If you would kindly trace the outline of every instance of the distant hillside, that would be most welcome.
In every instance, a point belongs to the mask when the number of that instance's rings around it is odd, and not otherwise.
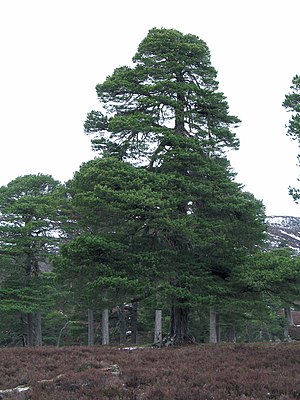
[[[284,216],[270,216],[266,218],[267,228],[269,239],[270,247],[275,248],[285,246],[289,247],[295,251],[300,253],[300,217]]]

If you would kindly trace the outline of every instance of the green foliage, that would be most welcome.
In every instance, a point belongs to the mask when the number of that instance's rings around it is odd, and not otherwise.
[[[58,341],[58,339],[60,332],[67,323],[68,320],[66,316],[60,311],[54,309],[49,312],[44,314],[43,317],[43,341],[46,345],[51,346],[56,346]]]
[[[277,299],[277,307],[285,307],[289,306],[299,298],[300,292],[300,258],[292,253],[289,249],[281,248],[266,252],[262,252],[249,256],[245,265],[238,269],[238,276],[242,285],[249,290],[254,291],[257,295],[268,296]]]
[[[289,122],[287,134],[294,140],[297,140],[300,144],[300,78],[297,74],[292,81],[292,86],[290,87],[291,91],[288,95],[286,95],[284,100],[283,105],[287,110],[289,112],[292,114]]]
[[[261,251],[248,255],[243,264],[237,265],[232,269],[231,276],[231,280],[228,291],[223,299],[223,303],[216,308],[222,312],[222,320],[226,322],[234,323],[240,340],[252,341],[263,340],[283,339],[283,328],[286,323],[279,311],[283,308],[293,306],[297,308],[297,302],[299,298],[300,258],[284,247],[269,251]]]
[[[54,264],[60,281],[67,283],[86,306],[98,308],[100,304],[112,305],[137,298],[155,306],[157,302],[165,305],[167,299],[173,298],[173,302],[189,307],[205,307],[207,313],[210,304],[221,304],[231,296],[232,287],[229,283],[233,266],[241,263],[248,252],[255,252],[258,240],[264,238],[263,210],[260,202],[256,201],[251,194],[242,192],[239,185],[233,182],[230,172],[226,169],[227,163],[204,156],[189,157],[193,175],[181,174],[181,165],[178,172],[166,163],[161,167],[154,170],[142,167],[136,167],[113,158],[96,159],[84,164],[67,185],[67,190],[82,233],[75,239],[62,247],[61,255]]]
[[[285,96],[285,99],[283,103],[283,106],[291,115],[287,129],[287,135],[293,140],[297,140],[300,145],[300,77],[296,74],[292,81],[291,92]],[[289,190],[295,201],[298,201],[300,198],[300,190],[296,188],[291,188],[290,186]],[[299,154],[298,157],[299,160]]]
[[[1,316],[10,315],[31,314],[43,311],[47,312],[54,305],[56,294],[56,288],[53,274],[42,270],[40,266],[49,264],[49,255],[57,252],[59,240],[62,233],[62,225],[63,219],[60,214],[61,194],[61,184],[48,175],[38,175],[29,175],[17,178],[7,185],[0,188],[0,310]]]
[[[130,279],[124,266],[123,251],[124,246],[111,235],[94,235],[82,234],[70,242],[63,245],[61,249],[61,255],[54,260],[54,270],[60,281],[64,283],[75,295],[77,301],[79,301],[87,307],[98,307],[102,304],[114,306],[116,301],[126,301],[126,291],[132,292],[137,283],[134,279]],[[110,297],[113,297],[113,303]]]
[[[196,36],[182,34],[174,29],[150,29],[147,36],[141,43],[133,59],[134,67],[120,66],[103,83],[96,86],[98,98],[105,112],[95,111],[90,112],[84,125],[86,132],[91,134],[94,148],[105,154],[108,150],[121,159],[135,160],[138,164],[149,161],[151,165],[160,161],[162,157],[174,146],[173,142],[178,139],[178,134],[195,140],[200,144],[203,151],[210,153],[223,153],[225,149],[238,147],[238,141],[231,131],[239,122],[238,118],[228,114],[228,105],[223,93],[217,91],[216,70],[210,65],[210,54],[207,45]]]
[[[11,276],[10,278],[2,282],[0,290],[0,312],[11,311],[30,313],[49,308],[52,306],[51,301],[55,293],[53,286],[54,282],[54,276],[50,273],[42,273],[38,276],[33,278],[29,276],[24,276],[20,277],[16,275]]]
[[[34,259],[38,253],[40,260],[55,249],[61,224],[58,213],[58,197],[57,195],[60,184],[51,177],[47,175],[29,175],[17,178],[7,185],[0,188],[0,211],[1,219],[0,232],[1,254],[6,254],[12,257],[25,258],[23,262],[24,267],[27,268],[27,274],[34,272],[29,265],[25,266],[26,261],[32,264]]]
[[[131,67],[121,66],[95,87],[102,111],[90,111],[84,126],[87,133],[91,134],[94,149],[100,151],[102,158],[84,164],[67,185],[68,195],[82,231],[96,240],[98,250],[102,248],[101,242],[123,245],[113,253],[106,247],[106,259],[102,262],[103,252],[94,263],[89,260],[94,251],[91,237],[82,257],[75,257],[81,269],[89,265],[86,275],[86,289],[100,287],[110,290],[122,286],[124,294],[140,298],[140,294],[162,304],[169,298],[176,307],[187,308],[220,304],[226,298],[230,298],[232,271],[235,266],[243,264],[247,254],[256,252],[264,237],[264,206],[236,183],[225,154],[228,149],[237,149],[239,143],[233,130],[240,121],[237,117],[229,115],[227,102],[224,94],[218,91],[217,73],[210,63],[210,52],[205,42],[193,35],[185,35],[175,30],[153,28],[139,46]],[[68,251],[63,253],[64,262],[70,265],[77,264]]]

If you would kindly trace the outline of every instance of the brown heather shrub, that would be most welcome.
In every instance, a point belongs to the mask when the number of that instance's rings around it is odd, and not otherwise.
[[[300,344],[293,344],[196,345],[179,348],[155,349],[146,348],[132,351],[107,347],[71,347],[58,349],[49,347],[35,349],[15,348],[0,349],[0,388],[5,389],[24,384],[32,386],[23,398],[30,400],[71,400],[84,399],[161,400],[283,400],[300,399]]]

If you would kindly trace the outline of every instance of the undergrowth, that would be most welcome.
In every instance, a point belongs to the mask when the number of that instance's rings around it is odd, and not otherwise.
[[[281,400],[300,399],[300,344],[286,344],[282,344],[240,345],[196,345],[179,348],[155,349],[150,348],[129,350],[106,347],[76,347],[56,348],[46,347],[29,349],[25,348],[5,348],[0,350],[0,389],[14,388],[19,385],[28,385],[31,389],[22,396],[26,399],[37,400],[115,399],[134,400],[234,400],[238,399],[249,400],[261,399],[272,400]]]

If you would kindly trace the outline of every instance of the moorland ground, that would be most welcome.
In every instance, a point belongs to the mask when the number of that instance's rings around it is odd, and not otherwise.
[[[231,400],[240,399],[247,400],[266,399],[279,400],[300,399],[300,343],[272,343],[266,344],[194,345],[183,347],[158,349],[142,348],[132,350],[108,347],[71,347],[57,348],[51,347],[29,348],[0,348],[0,390],[13,388],[24,384],[28,389],[18,393],[14,392],[10,397],[37,400],[115,399],[146,400],[154,399],[165,400]],[[11,395],[7,394],[0,394],[3,399]]]

